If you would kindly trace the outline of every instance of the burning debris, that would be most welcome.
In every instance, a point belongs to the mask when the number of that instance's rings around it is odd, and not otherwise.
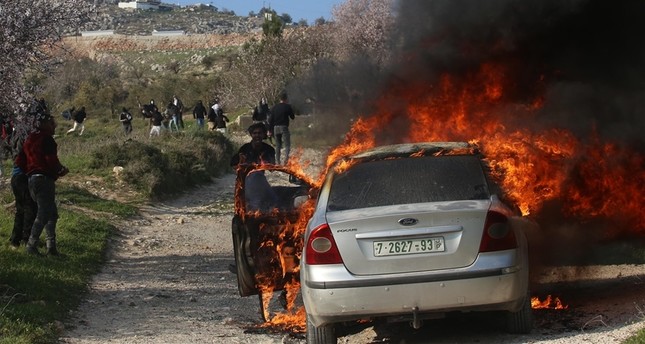
[[[569,308],[569,306],[563,304],[559,297],[553,297],[549,295],[542,301],[540,301],[539,297],[531,297],[531,305],[533,309],[553,309],[560,310]]]

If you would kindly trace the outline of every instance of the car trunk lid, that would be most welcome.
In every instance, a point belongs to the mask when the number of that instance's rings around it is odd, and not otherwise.
[[[328,212],[327,219],[345,266],[352,274],[361,275],[388,274],[462,268],[471,265],[477,257],[487,212],[491,204],[490,200],[470,200],[388,206]]]

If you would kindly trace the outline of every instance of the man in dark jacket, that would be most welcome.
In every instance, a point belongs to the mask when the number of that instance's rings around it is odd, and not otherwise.
[[[253,123],[254,122],[262,122],[266,124],[270,111],[269,107],[265,98],[262,98],[259,103],[254,109],[252,116]]]
[[[215,109],[216,114],[215,121],[216,130],[222,133],[222,134],[226,134],[227,132],[226,126],[229,121],[229,119],[224,113],[222,108],[221,107],[216,110]]]
[[[132,131],[132,120],[133,118],[131,113],[130,113],[126,107],[123,107],[120,116],[120,121],[122,124],[124,132],[126,136],[130,134]]]
[[[278,165],[282,163],[287,164],[290,152],[290,143],[289,120],[295,119],[295,115],[293,109],[290,104],[287,103],[288,98],[286,92],[280,95],[280,102],[272,108],[269,117],[269,136],[274,136],[276,139],[276,161]],[[284,160],[281,160],[281,151],[284,140],[285,151]]]
[[[26,245],[31,234],[31,230],[37,213],[37,205],[30,195],[28,182],[29,178],[25,171],[17,165],[16,161],[27,161],[23,150],[24,138],[15,133],[12,136],[12,157],[14,162],[11,180],[11,187],[15,200],[15,211],[13,228],[10,240],[12,246],[18,248],[22,242]]]
[[[199,100],[197,104],[195,106],[193,110],[193,118],[196,119],[198,129],[203,129],[204,127],[204,122],[207,112],[206,108],[203,104],[201,100]]]
[[[41,232],[45,229],[46,233],[47,255],[58,255],[55,232],[58,216],[57,207],[55,201],[55,182],[58,178],[67,174],[69,170],[60,163],[57,154],[57,145],[53,137],[56,127],[56,123],[53,117],[48,114],[40,114],[37,119],[36,130],[28,136],[23,145],[24,159],[17,159],[16,163],[29,177],[29,190],[32,198],[37,204],[37,214],[31,230],[31,234],[27,246],[27,252],[31,254],[40,255],[37,248]]]

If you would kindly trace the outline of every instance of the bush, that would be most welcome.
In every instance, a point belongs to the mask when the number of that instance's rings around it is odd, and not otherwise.
[[[121,174],[121,180],[150,198],[157,199],[180,192],[189,188],[206,182],[225,171],[228,167],[228,163],[233,153],[233,145],[219,133],[202,131],[204,132],[184,132],[170,136],[163,136],[163,140],[156,140],[147,143],[134,140],[129,140],[122,143],[112,143],[104,146],[92,153],[90,167],[94,169],[111,169],[115,166],[120,166],[124,168]]]

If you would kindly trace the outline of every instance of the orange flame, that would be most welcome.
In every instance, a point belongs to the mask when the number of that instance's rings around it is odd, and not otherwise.
[[[643,207],[645,191],[644,158],[642,154],[611,142],[603,142],[592,132],[590,142],[578,139],[573,133],[561,128],[540,129],[531,127],[533,117],[545,102],[541,94],[522,103],[510,103],[506,93],[511,87],[507,85],[505,68],[501,65],[485,64],[463,81],[444,74],[437,85],[418,84],[392,85],[377,105],[378,112],[357,118],[342,144],[331,150],[327,157],[326,166],[314,184],[320,187],[327,172],[338,159],[381,144],[434,141],[467,141],[479,146],[491,170],[491,174],[506,192],[504,196],[517,205],[524,215],[539,213],[547,201],[560,200],[565,214],[579,220],[591,220],[597,218],[620,219],[622,225],[607,234],[607,238],[627,234],[645,235],[645,211]],[[313,211],[315,200],[309,201],[297,222],[286,226],[283,237],[298,242]],[[268,322],[267,326],[281,326],[285,321],[296,326],[304,326],[304,311],[299,309],[286,315],[277,315]],[[537,298],[532,299],[532,308],[566,309],[559,299],[549,296],[543,303]],[[304,177],[304,169],[297,160],[289,161],[289,167],[299,172],[299,177]],[[335,166],[338,172],[350,167],[346,161]],[[295,279],[285,284],[294,290],[300,287]],[[404,108],[393,109],[391,104],[407,104]]]
[[[553,297],[549,294],[544,301],[540,301],[539,297],[531,297],[531,305],[533,309],[555,309],[557,310],[568,309],[569,305],[564,305],[558,297]]]

